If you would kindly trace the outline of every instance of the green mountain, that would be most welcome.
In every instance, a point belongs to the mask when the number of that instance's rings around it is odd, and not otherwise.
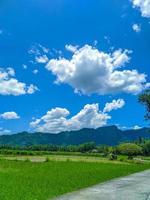
[[[89,129],[87,128],[76,131],[62,132],[58,134],[45,133],[41,133],[37,132],[33,133],[23,132],[11,135],[6,135],[0,136],[0,144],[15,145],[24,146],[28,145],[49,144],[68,145],[72,144],[72,145],[85,143],[88,142],[94,142],[97,144],[117,145],[118,143],[128,141],[132,141],[136,140],[140,137],[147,139],[150,139],[150,129],[146,128],[144,128],[136,130],[124,130],[124,131],[119,129],[115,126],[109,126],[105,127],[101,127],[96,129]]]

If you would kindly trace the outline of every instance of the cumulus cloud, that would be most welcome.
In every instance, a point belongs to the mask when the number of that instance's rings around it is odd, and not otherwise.
[[[89,95],[93,93],[96,93],[100,95],[120,93],[124,92],[127,93],[136,94],[142,91],[146,86],[146,74],[140,74],[136,69],[130,70],[122,69],[130,60],[129,54],[132,52],[128,50],[120,50],[122,49],[117,50],[112,53],[107,53],[100,51],[94,47],[86,45],[79,49],[74,52],[71,59],[62,58],[56,59],[51,59],[46,66],[46,69],[52,72],[56,77],[55,83],[59,84],[64,83],[68,84],[74,88],[76,92]]]
[[[111,117],[107,112],[108,111],[109,112],[114,109],[118,109],[124,106],[120,103],[118,102],[122,100],[116,100],[109,104],[116,104],[115,106],[111,106],[110,110],[109,108],[105,109],[105,111],[106,112],[100,111],[99,106],[98,104],[89,104],[85,105],[83,109],[78,113],[70,118],[69,119],[70,112],[65,108],[56,108],[52,109],[45,114],[45,115],[38,119],[36,119],[30,123],[30,127],[35,131],[44,132],[54,133],[58,133],[62,131],[66,131],[77,130],[84,128],[97,128],[106,125],[108,120],[112,118]]]
[[[131,0],[133,4],[133,6],[139,9],[140,9],[142,16],[148,18],[150,17],[150,0]]]
[[[136,33],[137,31],[137,33],[141,31],[141,26],[137,24],[133,24],[132,28]]]
[[[32,57],[33,55],[36,63],[39,63],[43,64],[48,62],[49,60],[47,56],[48,52],[49,54],[49,49],[45,47],[40,44],[36,44],[32,46],[31,49],[30,48],[28,52]]]
[[[6,112],[2,114],[0,114],[0,116],[1,118],[6,120],[19,119],[20,117],[16,112],[12,111],[10,112]]]
[[[27,93],[29,94],[33,94],[34,92],[38,90],[38,89],[35,85],[31,84],[27,89]]]
[[[38,69],[34,69],[33,72],[35,74],[39,73],[38,72]]]
[[[7,135],[11,134],[11,131],[7,129],[5,129],[1,127],[0,128],[0,135]]]
[[[73,53],[77,51],[78,47],[78,46],[69,45],[65,45],[66,50],[72,52]]]
[[[16,96],[26,94],[30,94],[34,93],[37,89],[37,87],[33,85],[32,84],[28,86],[24,83],[19,81],[15,78],[14,79],[15,75],[15,72],[13,68],[5,68],[7,69],[0,68],[0,94],[3,95],[12,95]]]
[[[125,101],[122,99],[117,99],[119,100],[114,100],[110,103],[106,103],[105,107],[104,108],[103,112],[109,112],[113,110],[116,110],[123,107],[125,105]]]
[[[137,125],[136,124],[133,128],[134,130],[138,130],[142,128],[143,127],[141,127]]]
[[[24,64],[22,66],[24,70],[25,68],[25,71],[28,67],[28,66]]]
[[[41,56],[36,56],[35,59],[36,62],[39,63],[47,63],[49,60],[47,56],[45,55],[39,55]]]

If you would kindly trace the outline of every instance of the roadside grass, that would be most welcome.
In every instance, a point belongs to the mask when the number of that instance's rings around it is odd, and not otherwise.
[[[65,161],[50,161],[49,158],[44,162],[39,162],[37,163],[33,162],[13,161],[0,159],[0,199],[5,200],[47,200],[62,194],[80,189],[86,187],[109,180],[113,178],[124,176],[150,168],[150,164],[131,164],[108,162],[110,163],[86,162],[81,161],[75,162],[68,159]]]

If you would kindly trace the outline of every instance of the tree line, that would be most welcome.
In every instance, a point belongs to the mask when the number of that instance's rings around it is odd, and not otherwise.
[[[128,143],[122,143],[116,146],[98,145],[98,146],[93,142],[77,145],[67,145],[69,146],[61,145],[52,145],[54,144],[48,145],[41,145],[25,146],[19,147],[21,146],[0,145],[0,154],[17,154],[21,155],[44,154],[49,154],[53,152],[54,154],[59,152],[74,153],[83,153],[81,154],[88,153],[94,155],[99,155],[104,156],[113,155],[111,156],[118,155],[136,156],[139,155],[150,156],[150,140],[145,140],[141,138],[140,137],[137,141]]]

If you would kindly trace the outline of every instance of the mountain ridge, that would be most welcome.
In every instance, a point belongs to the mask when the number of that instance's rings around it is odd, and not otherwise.
[[[80,130],[75,131],[71,131],[61,132],[57,134],[47,133],[42,133],[38,132],[32,133],[26,132],[26,131],[10,135],[4,135],[0,136],[0,145],[26,146],[33,145],[51,144],[62,145],[76,145],[88,142],[94,142],[98,145],[102,144],[111,145],[116,145],[122,142],[126,142],[133,141],[137,140],[140,137],[147,139],[150,139],[150,128],[143,128],[136,130],[132,129],[128,130],[122,130],[117,127],[117,126],[114,125],[110,126],[100,127],[96,129],[88,128],[84,128]]]

